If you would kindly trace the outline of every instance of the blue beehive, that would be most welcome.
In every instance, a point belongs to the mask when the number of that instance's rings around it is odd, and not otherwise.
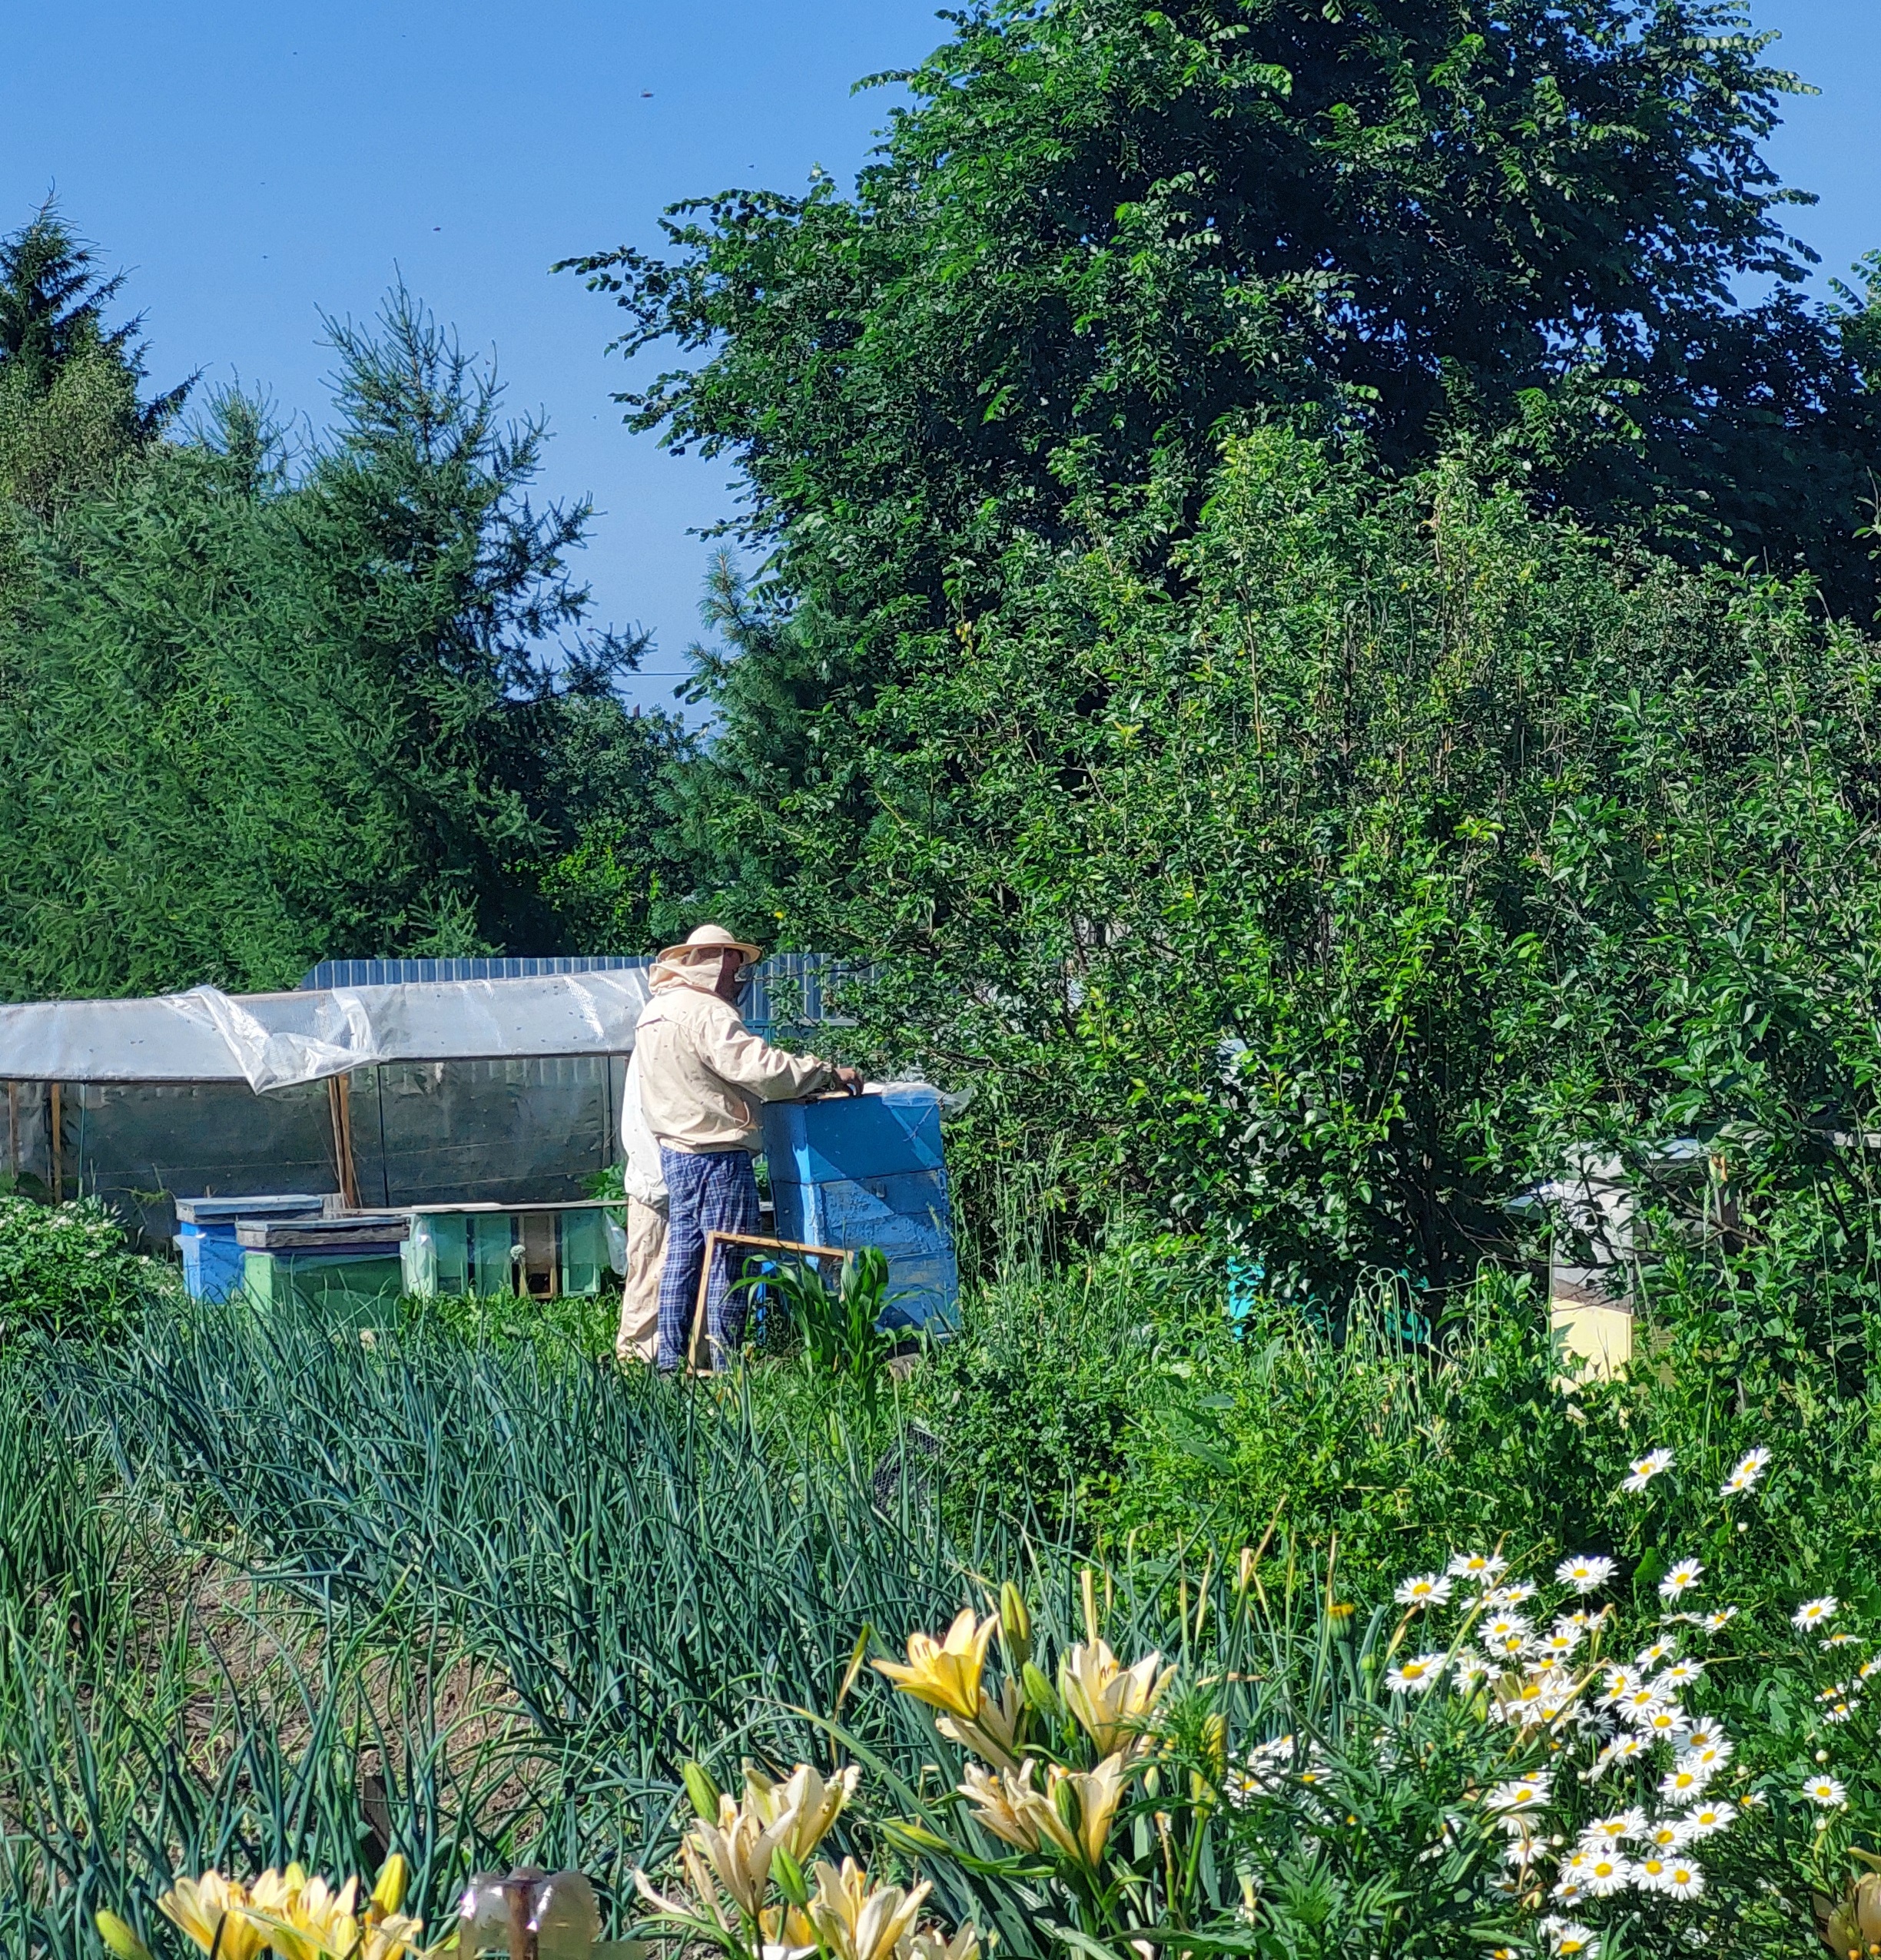
[[[852,1098],[844,1096],[765,1106],[765,1144],[778,1237],[853,1251],[877,1246],[887,1257],[892,1300],[883,1324],[898,1327],[938,1327],[952,1323],[957,1301],[957,1276],[937,1091],[921,1085],[905,1085]]]
[[[236,1229],[240,1221],[256,1219],[319,1218],[326,1201],[319,1195],[284,1194],[237,1198],[179,1198],[174,1202],[178,1223],[177,1236],[187,1295],[194,1300],[225,1301],[241,1290],[244,1279],[244,1252],[237,1242]]]

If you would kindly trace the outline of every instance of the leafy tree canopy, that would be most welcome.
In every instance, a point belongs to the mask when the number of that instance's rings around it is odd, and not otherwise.
[[[872,977],[845,997],[874,1062],[982,1087],[956,1135],[963,1177],[1027,1162],[1086,1216],[1117,1198],[1249,1244],[1275,1284],[1338,1298],[1359,1271],[1380,1265],[1441,1286],[1513,1238],[1503,1205],[1589,1145],[1621,1153],[1695,1136],[1726,1166],[1747,1231],[1784,1212],[1824,1219],[1825,1265],[1856,1275],[1873,1255],[1876,947],[1881,943],[1881,657],[1867,640],[1825,621],[1807,588],[1619,552],[1445,463],[1379,494],[1362,463],[1274,426],[1230,441],[1193,524],[1178,481],[1086,500],[1075,549],[1023,538],[1010,547],[997,602],[914,645],[819,768],[794,787],[724,765],[724,838],[778,837],[791,875],[768,890],[751,868],[747,916],[782,909],[795,939],[868,963]]]
[[[1536,494],[1682,549],[1807,564],[1841,607],[1873,605],[1871,567],[1855,532],[1881,443],[1869,386],[1875,327],[1865,299],[1840,310],[1809,307],[1793,291],[1809,255],[1783,229],[1783,191],[1759,151],[1794,79],[1773,67],[1737,0],[1206,0],[1151,9],[1128,0],[1003,0],[952,18],[954,38],[902,80],[912,95],[851,197],[821,182],[804,198],[743,191],[676,208],[665,259],[629,248],[569,262],[628,310],[627,352],[665,340],[704,358],[624,397],[633,425],[740,459],[749,486],[745,530],[776,554],[783,589],[828,616],[814,677],[826,691],[852,674],[865,693],[882,648],[903,625],[932,625],[1022,530],[1059,536],[1082,487],[1141,479],[1158,456],[1179,459],[1193,507],[1225,420],[1281,409],[1361,431],[1384,469],[1412,469],[1469,430],[1498,442]],[[1743,307],[1733,292],[1761,284],[1776,297]]]

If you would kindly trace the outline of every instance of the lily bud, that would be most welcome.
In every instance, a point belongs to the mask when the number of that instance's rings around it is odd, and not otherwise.
[[[108,1911],[99,1910],[95,1915],[98,1935],[110,1952],[119,1960],[151,1960],[151,1953],[132,1928],[124,1920]]]
[[[702,1765],[695,1761],[688,1761],[682,1767],[682,1779],[688,1796],[699,1819],[709,1823],[716,1824],[719,1818],[722,1794],[714,1780]]]
[[[1227,1728],[1226,1715],[1217,1710],[1206,1719],[1203,1726],[1203,1745],[1207,1758],[1218,1780],[1226,1772]]]
[[[780,1845],[772,1855],[772,1875],[787,1902],[801,1909],[808,1907],[810,1895],[803,1869],[787,1849]]]
[[[403,1855],[395,1853],[388,1857],[381,1868],[370,1896],[372,1904],[384,1916],[397,1913],[403,1902],[408,1882],[408,1863]]]
[[[927,1827],[908,1819],[886,1823],[882,1826],[883,1836],[892,1846],[917,1856],[950,1853],[953,1848],[944,1837]]]
[[[1030,1617],[1023,1596],[1017,1585],[1009,1580],[1002,1584],[999,1597],[999,1617],[1006,1644],[1014,1664],[1022,1669],[1030,1659],[1032,1650]]]
[[[1020,1681],[1026,1702],[1035,1712],[1048,1717],[1054,1717],[1060,1710],[1057,1697],[1046,1676],[1029,1660],[1022,1665]]]

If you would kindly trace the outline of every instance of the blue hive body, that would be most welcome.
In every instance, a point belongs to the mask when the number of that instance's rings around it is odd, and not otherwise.
[[[235,1198],[178,1199],[177,1242],[181,1256],[186,1290],[192,1299],[221,1302],[241,1291],[244,1283],[244,1254],[235,1236],[239,1222],[257,1219],[318,1218],[326,1201],[318,1194],[280,1194]]]
[[[887,1256],[892,1299],[883,1325],[899,1327],[934,1327],[951,1324],[957,1302],[957,1277],[937,1092],[913,1084],[867,1094],[768,1104],[765,1111],[765,1144],[778,1237],[854,1251],[876,1245]]]

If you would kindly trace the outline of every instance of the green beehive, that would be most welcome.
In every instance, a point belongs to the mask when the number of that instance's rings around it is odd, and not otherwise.
[[[413,1209],[410,1215],[410,1232],[403,1247],[404,1288],[414,1296],[518,1295],[539,1298],[592,1295],[599,1292],[608,1261],[603,1204],[590,1202],[517,1206],[449,1206]]]
[[[408,1235],[403,1217],[354,1215],[330,1219],[246,1222],[237,1226],[237,1242],[243,1249],[244,1287],[250,1297],[263,1306],[297,1305],[324,1318],[362,1326],[381,1324],[405,1288],[401,1250]]]

